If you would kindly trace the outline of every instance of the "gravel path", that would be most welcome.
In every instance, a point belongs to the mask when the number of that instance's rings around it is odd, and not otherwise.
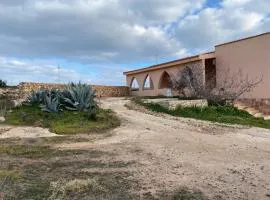
[[[171,117],[166,115],[156,116],[138,111],[127,109],[124,105],[130,102],[128,100],[116,98],[110,98],[102,102],[103,107],[113,109],[122,120],[122,125],[113,131],[114,136],[103,140],[97,141],[95,145],[105,148],[110,148],[119,154],[122,159],[130,160],[134,160],[139,164],[136,172],[138,177],[143,185],[150,190],[161,190],[159,189],[172,190],[181,186],[186,186],[192,189],[198,189],[211,199],[270,199],[270,130],[258,128],[247,128],[236,126],[226,126],[195,120]]]

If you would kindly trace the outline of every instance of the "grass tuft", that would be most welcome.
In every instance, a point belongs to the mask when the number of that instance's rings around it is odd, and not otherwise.
[[[206,199],[203,194],[202,192],[198,191],[191,191],[188,189],[184,187],[183,188],[179,188],[181,189],[175,191],[173,196],[172,200],[201,200]]]
[[[19,156],[29,158],[36,158],[47,157],[57,151],[46,146],[42,146],[26,145],[16,145],[10,146],[2,145],[4,146],[0,146],[0,153],[9,154],[7,155],[15,156]]]

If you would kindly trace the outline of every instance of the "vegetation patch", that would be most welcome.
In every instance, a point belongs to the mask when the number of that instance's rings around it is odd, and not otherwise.
[[[14,107],[14,103],[9,99],[6,97],[0,96],[0,117],[2,117],[6,115],[8,111],[12,109]]]
[[[0,170],[0,180],[3,180],[8,178],[9,179],[12,181],[14,181],[18,179],[19,179],[20,175],[18,171],[12,170]]]
[[[23,106],[13,109],[12,112],[6,114],[6,123],[13,125],[33,126],[37,126],[45,128],[49,128],[53,132],[59,134],[73,134],[97,132],[102,131],[119,126],[120,125],[120,121],[111,110],[97,109],[96,119],[88,119],[87,113],[78,111],[63,111],[58,113],[54,113],[42,112],[38,106],[31,106],[23,105]]]
[[[0,150],[0,193],[4,199],[20,199],[24,200],[33,199],[93,199],[139,199],[139,195],[132,192],[133,188],[138,192],[140,187],[136,180],[132,180],[133,172],[125,172],[123,168],[128,166],[133,163],[123,163],[117,160],[113,160],[113,154],[96,150],[66,150],[50,149],[46,143],[40,143],[39,139],[35,139],[38,141],[33,141],[34,145],[30,145],[28,140],[21,141],[21,145],[14,147],[14,143],[6,141],[5,147]],[[96,172],[83,171],[87,168],[101,169]],[[106,172],[101,172],[104,168],[113,170],[119,167],[119,170]],[[109,156],[111,161],[106,162],[103,160]]]
[[[4,145],[0,147],[0,153],[9,154],[7,155],[15,156],[19,156],[29,158],[37,158],[47,156],[49,156],[54,150],[46,146],[42,146],[24,145],[15,145],[11,146],[7,145]]]
[[[120,120],[115,115],[113,111],[99,108],[95,100],[95,91],[92,90],[91,86],[80,83],[76,84],[71,82],[64,91],[54,90],[47,90],[33,91],[26,102],[25,102],[19,107],[15,108],[10,112],[5,113],[6,123],[13,125],[37,126],[45,128],[49,128],[52,132],[59,134],[80,134],[103,131],[120,125]]]
[[[8,86],[7,85],[6,81],[5,81],[1,79],[0,80],[0,88],[4,88]]]
[[[141,105],[151,110],[152,111],[161,113],[165,113],[170,115],[196,119],[209,121],[221,123],[234,124],[238,124],[242,125],[259,127],[264,128],[270,129],[270,120],[265,120],[262,118],[257,118],[249,114],[248,112],[239,110],[238,109],[231,106],[220,106],[196,107],[178,107],[175,109],[168,109],[158,104],[150,103],[144,103],[138,99],[137,98],[136,103]]]
[[[172,199],[175,200],[202,200],[206,199],[201,191],[192,191],[187,188],[183,187],[184,188],[181,188],[175,191]]]

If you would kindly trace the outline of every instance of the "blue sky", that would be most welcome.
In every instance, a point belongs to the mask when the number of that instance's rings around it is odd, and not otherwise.
[[[125,85],[125,78],[122,71],[131,70],[207,51],[212,51],[216,44],[269,31],[270,27],[270,7],[269,0],[196,0],[192,1],[188,0],[68,0],[0,0],[0,79],[7,80],[9,84],[17,84],[23,81],[46,82],[60,82],[81,81],[93,84],[118,85]]]

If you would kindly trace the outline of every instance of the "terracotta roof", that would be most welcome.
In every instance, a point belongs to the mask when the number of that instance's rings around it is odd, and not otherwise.
[[[191,62],[194,62],[203,59],[204,56],[209,56],[209,54],[213,54],[215,52],[209,52],[207,53],[201,54],[184,58],[175,60],[168,62],[162,63],[155,65],[150,66],[148,67],[142,68],[135,70],[129,71],[122,73],[125,75],[138,73],[142,72],[155,70],[163,68],[171,67],[176,65],[183,64]]]
[[[258,37],[265,35],[270,34],[270,32],[266,32],[258,35],[247,37],[232,41],[219,44],[214,47],[216,47],[229,44],[241,41],[250,39]]]

